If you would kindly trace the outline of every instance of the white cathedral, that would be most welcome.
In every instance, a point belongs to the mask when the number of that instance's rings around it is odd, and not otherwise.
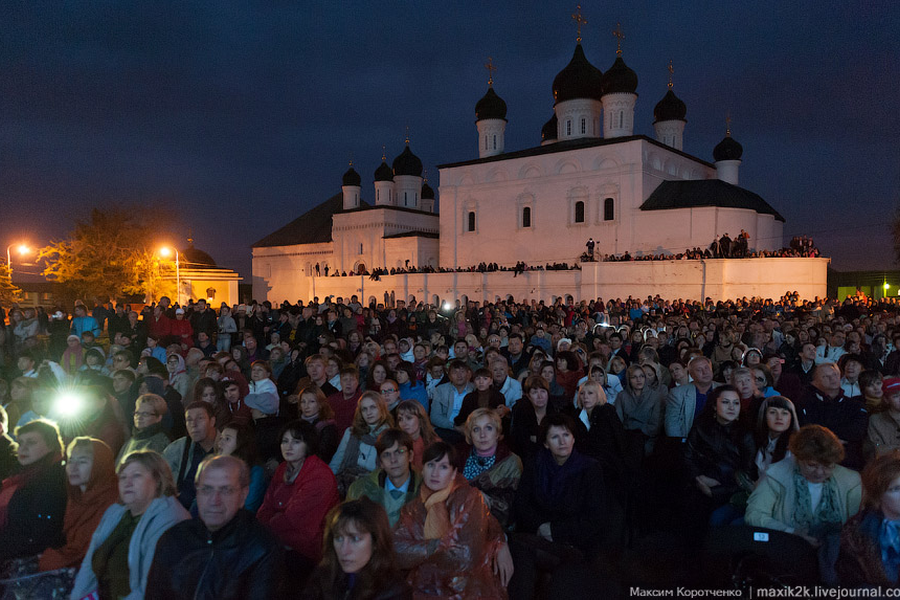
[[[638,77],[624,62],[620,45],[612,65],[604,74],[587,60],[579,38],[571,60],[553,80],[554,114],[542,128],[539,146],[507,152],[505,142],[507,106],[489,80],[487,93],[475,104],[478,150],[477,159],[439,165],[439,212],[434,191],[423,177],[423,166],[408,145],[389,167],[385,157],[374,173],[374,195],[369,203],[362,199],[362,177],[351,167],[343,176],[341,192],[252,245],[253,293],[257,300],[294,301],[332,294],[382,300],[381,293],[394,286],[430,300],[482,294],[484,298],[512,295],[552,299],[558,296],[540,288],[553,285],[575,298],[631,291],[621,287],[604,291],[603,281],[636,282],[649,275],[618,270],[614,276],[595,269],[620,263],[586,263],[562,282],[539,281],[504,283],[512,274],[496,273],[469,284],[447,273],[394,281],[389,277],[377,287],[365,277],[325,277],[325,271],[357,274],[373,268],[422,267],[465,268],[483,261],[511,267],[521,260],[530,265],[577,262],[589,237],[596,241],[596,254],[673,254],[695,247],[707,248],[714,238],[748,232],[750,249],[767,250],[783,247],[783,217],[760,196],[738,185],[742,147],[728,132],[712,151],[714,163],[683,152],[686,106],[675,94],[672,83],[653,111],[656,138],[634,134]],[[679,296],[727,295],[744,291],[766,292],[765,267],[756,275],[722,267],[722,282],[691,281],[693,274],[678,274],[675,266],[650,277],[674,277],[681,292],[700,286]],[[818,263],[797,264],[774,287],[798,280],[806,295],[824,292],[825,258]],[[728,288],[728,279],[747,278],[744,288]],[[595,274],[581,274],[590,265]],[[647,289],[661,289],[658,280]]]

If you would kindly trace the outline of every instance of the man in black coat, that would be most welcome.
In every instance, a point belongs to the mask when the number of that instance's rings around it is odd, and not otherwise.
[[[266,599],[279,597],[285,567],[282,548],[268,530],[257,522],[253,514],[242,508],[249,492],[249,467],[237,457],[219,455],[206,458],[198,468],[196,479],[198,518],[184,521],[172,527],[160,538],[148,578],[146,598],[163,598],[167,600],[203,598],[228,599]]]
[[[863,402],[858,399],[850,399],[844,393],[841,387],[841,376],[839,368],[833,363],[824,363],[814,367],[812,383],[796,405],[799,425],[817,424],[829,429],[841,440],[845,450],[845,458],[842,465],[855,470],[861,470],[864,465],[862,446],[868,430],[868,413]]]

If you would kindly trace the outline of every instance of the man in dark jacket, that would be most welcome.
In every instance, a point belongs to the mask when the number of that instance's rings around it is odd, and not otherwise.
[[[196,477],[198,519],[184,521],[171,528],[160,538],[147,582],[146,598],[184,599],[266,599],[279,597],[279,585],[283,578],[284,559],[281,547],[267,529],[258,523],[253,515],[242,508],[249,492],[249,467],[237,457],[219,455],[205,459],[199,468]]]
[[[841,440],[845,450],[845,458],[842,465],[855,470],[861,470],[864,465],[862,445],[868,430],[868,413],[862,400],[848,398],[842,390],[840,370],[835,363],[824,363],[815,367],[811,385],[796,406],[800,427],[810,424],[816,424],[828,428]]]

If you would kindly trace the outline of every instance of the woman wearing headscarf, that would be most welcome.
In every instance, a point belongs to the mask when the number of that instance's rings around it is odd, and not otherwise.
[[[107,508],[119,499],[118,483],[113,452],[104,441],[88,437],[77,437],[68,445],[66,471],[68,479],[68,497],[63,528],[65,544],[45,551],[40,558],[39,567],[41,572],[80,565],[89,546],[91,538]]]

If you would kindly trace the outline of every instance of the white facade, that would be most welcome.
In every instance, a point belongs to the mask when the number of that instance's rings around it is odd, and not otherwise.
[[[573,263],[578,259],[588,238],[593,237],[599,254],[675,254],[689,248],[708,247],[714,237],[743,230],[749,232],[751,249],[781,249],[783,223],[770,214],[761,214],[751,209],[720,208],[715,206],[651,211],[639,208],[664,180],[716,179],[714,166],[642,137],[614,142],[598,142],[595,146],[500,160],[441,166],[441,245],[440,258],[442,267],[467,267],[486,260],[510,267],[520,260],[532,265],[559,262]]]
[[[507,123],[505,119],[492,119],[481,119],[476,122],[479,143],[478,148],[480,158],[499,155],[504,153],[505,149],[505,129]]]

